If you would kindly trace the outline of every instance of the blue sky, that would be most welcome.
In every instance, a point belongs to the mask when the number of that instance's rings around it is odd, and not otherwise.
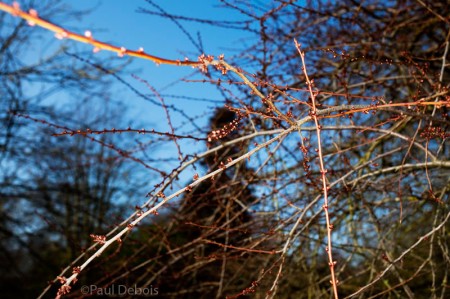
[[[131,49],[144,48],[146,52],[154,55],[172,59],[182,59],[186,56],[194,60],[200,54],[188,38],[172,21],[156,16],[138,12],[139,8],[154,10],[156,9],[144,0],[127,1],[117,0],[101,0],[95,1],[85,0],[63,1],[76,9],[84,9],[93,8],[92,12],[84,16],[81,24],[68,21],[67,25],[73,25],[83,30],[91,30],[94,38]],[[158,66],[147,60],[134,59],[128,70],[136,73],[141,78],[146,80],[163,93],[185,95],[210,98],[214,100],[221,100],[220,96],[214,87],[198,83],[178,83],[169,89],[163,88],[194,71],[191,67],[186,68],[162,65]],[[182,22],[183,27],[195,38],[200,33],[206,54],[217,56],[222,53],[229,57],[235,53],[231,48],[239,48],[239,39],[246,38],[246,33],[235,30],[221,28],[190,22]],[[234,21],[243,19],[242,15],[232,10],[219,7],[220,2],[199,0],[188,1],[180,0],[169,1],[165,0],[153,1],[169,13],[196,18]],[[141,99],[137,99],[135,95],[124,90],[125,94],[130,97],[138,117],[146,118],[155,107]],[[197,109],[204,112],[205,102],[176,103],[183,105],[189,114],[193,115]],[[152,113],[152,120],[159,124],[166,123],[163,111]],[[143,92],[147,92],[146,87],[130,77],[125,79]],[[100,53],[105,59],[115,57],[115,53]],[[168,103],[174,100],[167,98]]]
[[[63,1],[75,9],[93,9],[91,13],[85,15],[81,23],[70,19],[65,23],[57,22],[60,26],[80,31],[91,30],[93,38],[130,49],[136,49],[143,47],[147,53],[158,56],[171,59],[182,59],[186,56],[195,61],[200,53],[189,40],[187,36],[170,20],[156,16],[137,12],[141,8],[154,10],[154,8],[144,0],[127,1],[119,0],[79,0],[75,1]],[[135,73],[154,87],[162,94],[170,94],[183,95],[221,101],[222,97],[215,87],[202,83],[187,83],[179,82],[169,88],[164,87],[195,71],[190,67],[180,67],[164,65],[156,66],[153,62],[145,60],[132,58],[132,62],[125,71],[130,74],[122,77],[142,93],[151,94],[145,85],[132,77],[130,73]],[[183,27],[195,38],[200,33],[206,54],[217,56],[223,53],[227,58],[237,53],[232,48],[242,50],[240,39],[248,38],[250,34],[240,31],[209,26],[191,22],[182,22]],[[179,0],[174,1],[158,0],[154,2],[171,14],[204,19],[236,21],[243,20],[242,14],[231,10],[218,7],[219,1],[195,0],[191,1]],[[132,91],[118,83],[116,87],[118,100],[124,100],[131,109],[133,123],[143,123],[146,129],[153,129],[170,132],[164,110],[135,95]],[[174,104],[191,116],[201,115],[208,111],[212,111],[213,103],[190,101],[168,97],[164,99],[167,104]],[[163,158],[178,156],[174,145],[172,141],[162,148],[158,148],[157,153],[148,153],[148,155]],[[197,153],[206,148],[204,144],[180,142],[183,154]],[[117,54],[105,51],[94,54],[103,59],[117,59]],[[191,179],[194,173],[193,169],[180,176],[182,184]],[[175,127],[186,120],[177,117],[177,113],[170,113]],[[85,49],[90,50],[92,46],[84,44],[76,44],[77,49]],[[164,170],[169,171],[176,167],[176,163],[172,165],[166,165]],[[206,124],[208,117],[196,123],[201,126]],[[145,143],[148,138],[140,134],[139,141]],[[53,39],[57,45],[61,42],[53,38],[53,34],[49,33],[49,37]],[[189,128],[185,127],[179,133],[183,133]],[[149,184],[160,183],[159,179]],[[204,137],[203,133],[195,135]],[[73,41],[64,41],[71,43],[77,43]]]
[[[76,10],[84,10],[91,9],[90,13],[84,15],[81,20],[54,18],[49,20],[64,28],[82,34],[89,29],[95,39],[130,49],[144,48],[147,53],[171,59],[183,59],[187,56],[194,61],[201,54],[177,25],[169,19],[138,12],[140,8],[155,10],[146,0],[125,1],[121,0],[62,0],[61,2]],[[165,97],[166,104],[173,104],[191,117],[204,115],[202,119],[196,121],[197,125],[205,127],[209,118],[204,116],[207,111],[212,113],[213,107],[219,105],[223,98],[214,86],[203,83],[181,83],[179,79],[195,72],[191,67],[180,67],[164,65],[157,66],[151,61],[127,57],[123,57],[132,61],[126,68],[122,78],[143,94],[153,94],[145,85],[131,76],[135,74],[146,81],[161,93],[203,98],[218,101],[217,105],[209,102],[190,101],[183,99]],[[114,128],[125,128],[129,124],[136,129],[142,128],[170,132],[164,110],[139,97],[127,87],[118,82],[113,88],[116,101],[123,101],[131,111],[126,120],[127,124],[120,123]],[[192,22],[181,22],[184,29],[195,38],[200,34],[206,54],[217,56],[224,53],[226,59],[244,49],[243,39],[248,41],[251,33],[211,26]],[[228,8],[219,7],[221,1],[191,0],[155,0],[154,2],[170,14],[203,19],[229,21],[245,20],[245,16]],[[35,28],[42,32],[42,42],[33,44],[27,50],[34,59],[48,55],[62,45],[68,46],[71,51],[81,50],[92,51],[92,46],[69,40],[60,41],[54,37],[54,33],[48,32],[41,28]],[[159,159],[169,157],[177,159],[178,155],[173,142],[166,142],[165,148],[154,148],[148,156]],[[183,155],[199,153],[207,146],[201,142],[179,141]],[[65,105],[64,94],[58,94],[45,101],[47,105]],[[100,51],[96,56],[101,59],[119,59],[115,53]],[[180,118],[178,113],[170,112],[175,129],[186,120]],[[170,165],[162,161],[157,167],[164,167],[164,171],[170,171],[180,163],[176,161]],[[151,136],[140,135],[129,137],[133,141],[146,143]],[[193,174],[188,172],[181,175],[180,185],[191,179]],[[184,134],[193,127],[185,126],[176,134]],[[206,133],[195,131],[193,135],[205,137]],[[164,88],[175,82],[170,88]],[[154,182],[148,184],[153,187]]]

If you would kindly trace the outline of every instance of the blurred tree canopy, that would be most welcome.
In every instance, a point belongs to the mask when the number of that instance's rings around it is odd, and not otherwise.
[[[65,265],[72,261],[91,244],[90,234],[108,231],[111,226],[120,221],[124,206],[123,198],[135,193],[143,186],[142,182],[132,180],[137,166],[124,162],[124,157],[108,147],[109,143],[130,148],[130,142],[123,142],[111,135],[92,136],[56,137],[52,135],[73,128],[78,129],[125,124],[126,107],[113,98],[111,87],[113,70],[122,70],[127,63],[114,61],[106,63],[96,60],[91,54],[53,45],[48,42],[43,33],[28,25],[26,21],[14,19],[4,13],[0,13],[0,125],[0,224],[0,264],[1,293],[4,298],[27,298],[36,297]],[[74,11],[61,1],[30,1],[22,4],[24,8],[31,7],[42,12],[42,17],[62,22],[66,19],[80,19],[88,11]],[[90,63],[78,59],[76,55],[83,57],[89,55]]]

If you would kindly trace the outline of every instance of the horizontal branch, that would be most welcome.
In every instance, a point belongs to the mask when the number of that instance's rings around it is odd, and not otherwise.
[[[21,10],[19,4],[15,1],[11,6],[0,1],[0,9],[10,14],[21,18],[27,21],[30,26],[38,26],[53,32],[55,33],[55,37],[59,39],[71,39],[80,42],[92,45],[95,53],[101,50],[105,50],[117,53],[120,57],[127,55],[143,59],[150,60],[158,64],[164,64],[182,66],[199,66],[203,64],[202,62],[185,60],[184,61],[178,60],[174,60],[163,58],[146,53],[143,48],[136,50],[131,50],[121,47],[116,46],[94,39],[90,31],[86,31],[83,35],[72,32],[39,17],[37,11],[31,8],[28,12]]]

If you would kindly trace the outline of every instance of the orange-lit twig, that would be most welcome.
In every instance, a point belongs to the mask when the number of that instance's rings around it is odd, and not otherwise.
[[[41,19],[38,15],[37,10],[31,9],[27,12],[21,10],[19,4],[15,1],[11,6],[0,1],[0,10],[4,11],[14,16],[19,17],[29,22],[30,26],[39,26],[55,33],[55,36],[60,39],[64,39],[65,38],[92,45],[94,48],[94,52],[104,50],[114,52],[121,56],[127,55],[144,59],[150,60],[158,64],[163,64],[183,66],[198,66],[202,65],[202,62],[185,60],[184,61],[167,59],[155,56],[144,52],[143,48],[136,50],[130,50],[123,47],[114,46],[110,44],[96,40],[92,36],[91,31],[86,31],[84,35],[81,35],[67,30],[46,20]]]
[[[317,147],[320,169],[322,180],[322,187],[324,202],[323,207],[327,228],[327,245],[326,250],[328,257],[331,278],[330,282],[332,286],[334,298],[339,299],[337,284],[339,282],[336,277],[335,266],[337,262],[333,260],[332,249],[332,239],[331,234],[334,226],[331,224],[329,208],[329,198],[328,200],[329,187],[326,175],[327,171],[325,167],[322,150],[321,127],[318,119],[317,112],[316,95],[313,90],[313,80],[310,80],[306,69],[305,56],[304,52],[302,52],[300,44],[294,38],[294,42],[301,59],[303,67],[302,68],[310,94],[312,105],[311,116],[315,123],[317,138]]]

